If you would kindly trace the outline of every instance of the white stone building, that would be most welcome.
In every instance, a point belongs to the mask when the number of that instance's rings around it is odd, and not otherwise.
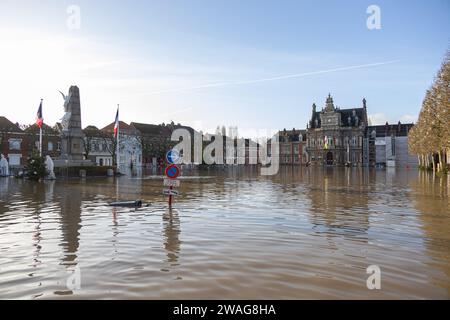
[[[142,166],[142,150],[141,135],[139,131],[133,126],[131,126],[122,121],[119,121],[119,167],[122,169]],[[100,130],[107,134],[113,136],[114,128],[114,121],[112,123]]]

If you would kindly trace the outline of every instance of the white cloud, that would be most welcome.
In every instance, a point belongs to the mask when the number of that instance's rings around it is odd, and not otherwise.
[[[400,119],[401,122],[404,123],[415,123],[417,120],[417,116],[412,116],[414,115],[405,114],[407,115],[403,115]]]
[[[386,123],[387,120],[388,122],[388,117],[383,113],[374,113],[376,114],[372,114],[368,115],[369,121],[370,124],[371,122],[371,125],[381,125]]]
[[[160,97],[146,98],[143,93],[171,88],[187,86],[192,84],[214,81],[217,75],[229,75],[230,69],[216,67],[208,68],[204,66],[168,64],[161,63],[152,57],[148,57],[144,60],[125,50],[118,49],[114,46],[87,38],[70,35],[42,34],[33,30],[12,29],[0,29],[0,43],[2,43],[2,52],[0,62],[0,88],[2,88],[2,108],[1,113],[12,121],[22,123],[33,123],[40,99],[44,98],[44,121],[52,125],[62,117],[62,100],[58,90],[65,92],[72,85],[79,85],[81,95],[83,127],[89,124],[101,126],[113,121],[117,103],[124,104],[123,121],[131,121],[135,120],[158,122],[164,121],[164,114],[186,109],[184,104],[171,101],[169,96],[163,103]]]
[[[238,61],[216,61],[212,59],[207,63],[179,60],[153,56],[146,51],[133,50],[111,41],[107,42],[87,37],[78,37],[75,33],[59,34],[43,34],[36,31],[17,28],[0,29],[0,41],[2,48],[0,63],[0,82],[2,105],[1,113],[12,121],[22,123],[33,123],[40,99],[44,98],[44,121],[52,125],[62,117],[63,113],[61,97],[57,90],[67,91],[70,85],[78,85],[81,93],[82,115],[83,126],[91,124],[101,127],[113,121],[117,104],[121,104],[121,120],[128,122],[135,121],[158,123],[171,121],[189,123],[201,119],[208,124],[212,118],[235,122],[242,127],[242,135],[256,136],[255,130],[243,128],[254,126],[254,119],[245,124],[246,118],[240,113],[225,112],[233,104],[227,94],[224,99],[214,99],[200,95],[212,91],[217,87],[245,85],[262,82],[268,82],[375,66],[393,62],[361,65],[348,64],[343,67],[319,67],[314,71],[297,73],[305,67],[305,62],[314,62],[314,68],[322,59],[316,56],[293,56],[280,52],[256,54],[253,50],[244,50],[248,61],[253,57],[253,63],[249,64]],[[382,113],[372,115],[372,123],[386,123],[387,117]],[[273,61],[283,61],[283,70],[290,69],[286,73],[276,71],[279,65]],[[245,97],[240,96],[235,101],[237,106]],[[172,93],[190,91],[189,93],[177,95]],[[242,54],[240,50],[235,50],[237,55]]]
[[[401,123],[414,123],[417,121],[417,117],[409,114],[403,115],[399,118],[396,119],[392,117],[388,116],[384,113],[374,113],[376,114],[372,114],[368,115],[371,125],[384,125],[386,122],[391,123],[398,123],[398,121],[401,121]]]

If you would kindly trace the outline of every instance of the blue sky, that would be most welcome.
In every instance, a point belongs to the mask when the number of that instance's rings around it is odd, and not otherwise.
[[[93,124],[101,127],[113,121],[116,105],[120,103],[122,120],[155,123],[174,121],[210,131],[218,125],[239,126],[241,135],[253,129],[305,128],[310,115],[313,101],[321,108],[329,91],[334,98],[335,104],[342,108],[360,107],[363,97],[367,99],[369,113],[374,123],[416,120],[425,91],[430,85],[450,44],[450,1],[230,1],[19,1],[2,0],[0,4],[0,43],[3,47],[0,63],[0,78],[2,106],[0,114],[20,123],[33,122],[40,98],[44,98],[44,115],[46,122],[52,124],[62,117],[62,100],[57,90],[67,91],[71,84],[79,85],[81,94],[83,126]],[[366,27],[367,7],[373,3],[381,8],[381,30],[370,30]],[[77,4],[81,10],[80,30],[67,29],[67,6]],[[357,66],[385,63],[381,65],[353,68]]]

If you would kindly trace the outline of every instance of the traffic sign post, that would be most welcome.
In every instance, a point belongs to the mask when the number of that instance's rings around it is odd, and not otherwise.
[[[166,153],[166,160],[169,165],[165,170],[165,174],[167,178],[164,179],[163,185],[169,187],[169,189],[162,190],[164,194],[169,196],[168,203],[170,209],[172,205],[172,197],[179,195],[178,191],[172,188],[180,186],[180,181],[176,179],[181,173],[180,168],[176,165],[180,160],[180,154],[176,149],[172,149]]]
[[[163,190],[163,193],[166,195],[177,196],[179,195],[179,191],[175,190],[170,187],[171,188]]]
[[[174,179],[166,179],[168,178],[164,179],[164,181],[163,185],[169,187],[179,187],[180,185],[180,180]]]
[[[172,149],[166,153],[166,159],[167,163],[172,164],[179,164],[181,157],[179,151],[175,149]]]
[[[175,179],[180,175],[180,171],[179,167],[173,164],[169,166],[168,166],[165,171],[166,176],[170,179]]]
[[[170,187],[169,196],[169,208],[171,208],[172,204],[172,195],[170,191],[172,191],[172,188],[174,187]]]

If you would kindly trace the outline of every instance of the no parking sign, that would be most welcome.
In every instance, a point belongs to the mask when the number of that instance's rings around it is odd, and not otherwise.
[[[177,178],[180,174],[180,168],[175,164],[179,162],[181,157],[178,151],[173,149],[166,153],[166,161],[171,164],[165,169],[165,174],[168,179],[164,179],[164,186],[169,186],[169,189],[163,190],[164,194],[169,196],[169,209],[172,204],[172,197],[179,195],[179,192],[173,189],[174,187],[178,187],[180,184]]]
[[[165,175],[170,179],[175,179],[180,175],[180,171],[179,167],[173,164],[169,166],[168,166],[165,171]]]

